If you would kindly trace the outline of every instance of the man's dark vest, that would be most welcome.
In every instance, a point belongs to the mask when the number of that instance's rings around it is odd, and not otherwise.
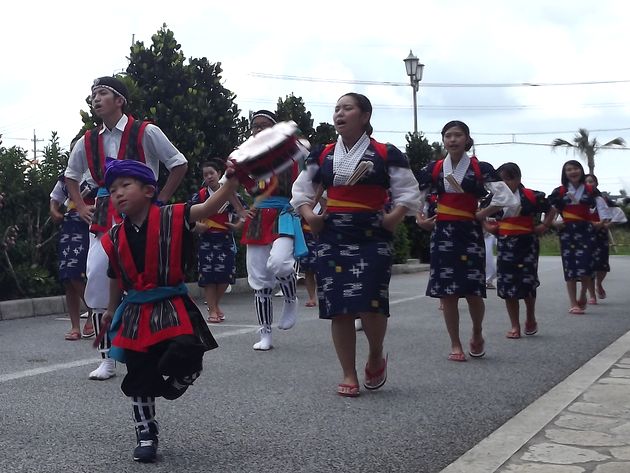
[[[125,127],[116,159],[127,159],[139,161],[145,164],[145,157],[142,142],[145,129],[149,122],[134,119],[131,115],[128,115],[128,122]],[[87,131],[84,136],[84,141],[87,163],[92,177],[99,187],[104,187],[105,163],[106,157],[103,148],[103,140],[101,132],[102,126]],[[111,226],[112,218],[118,222],[119,218],[110,203],[109,196],[97,198],[93,222],[89,229],[95,233],[106,232]]]

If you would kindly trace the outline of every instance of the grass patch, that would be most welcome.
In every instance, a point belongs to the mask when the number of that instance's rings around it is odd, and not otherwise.
[[[615,245],[611,247],[610,252],[611,255],[630,255],[630,230],[627,228],[612,228],[611,231]],[[559,238],[556,232],[552,232],[544,235],[540,240],[540,256],[560,256],[560,249]]]

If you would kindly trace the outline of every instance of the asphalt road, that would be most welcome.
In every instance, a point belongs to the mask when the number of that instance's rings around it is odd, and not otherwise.
[[[118,376],[105,382],[89,381],[86,375],[99,363],[89,341],[67,342],[62,339],[70,324],[62,316],[0,321],[0,472],[223,472],[313,472],[354,471],[434,473],[438,472],[630,329],[628,280],[630,258],[612,257],[613,271],[606,282],[609,297],[582,316],[570,316],[559,258],[541,258],[540,273],[542,284],[538,294],[539,335],[511,341],[504,337],[509,325],[503,302],[489,290],[485,322],[486,358],[460,363],[448,362],[449,342],[437,301],[424,296],[428,273],[393,276],[391,287],[392,315],[386,342],[389,359],[389,381],[380,391],[363,393],[359,399],[340,398],[334,392],[341,375],[330,338],[329,322],[317,320],[317,310],[301,307],[299,323],[289,332],[274,330],[274,349],[264,353],[251,350],[257,338],[251,294],[229,295],[225,298],[226,323],[211,327],[221,347],[205,355],[205,372],[183,397],[175,401],[157,400],[157,416],[161,427],[159,461],[153,465],[138,465],[130,459],[135,442],[129,402],[118,387],[126,368],[118,366]],[[470,320],[462,301],[462,340],[469,338]],[[366,353],[365,337],[358,335],[359,367],[363,365]],[[273,299],[279,314],[281,298]],[[304,302],[305,288],[300,285],[300,296]]]

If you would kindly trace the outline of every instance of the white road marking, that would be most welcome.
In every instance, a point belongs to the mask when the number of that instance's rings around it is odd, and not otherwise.
[[[48,373],[87,365],[94,364],[99,360],[95,357],[92,358],[79,360],[26,370],[0,375],[0,383]],[[259,325],[241,325],[220,323],[222,324],[211,324],[210,327],[242,327],[234,330],[212,334],[218,339],[225,338],[253,332],[258,329]],[[423,294],[415,296],[390,301],[390,306],[417,300],[429,297]],[[310,320],[320,320],[316,318],[303,318],[302,322]],[[69,320],[68,318],[60,317],[54,320],[66,321]],[[545,272],[550,270],[539,270],[539,272]]]
[[[13,380],[25,378],[72,368],[95,364],[100,360],[95,356],[87,359],[76,360],[71,362],[55,364],[43,367],[36,368],[0,375],[0,383],[8,382]],[[220,339],[243,334],[255,332],[258,327],[250,324],[239,329],[213,334],[216,339]]]
[[[424,295],[421,295],[405,298],[392,301],[389,302],[389,305],[395,305],[400,303],[407,302],[424,298],[429,297],[427,296],[423,294]]]

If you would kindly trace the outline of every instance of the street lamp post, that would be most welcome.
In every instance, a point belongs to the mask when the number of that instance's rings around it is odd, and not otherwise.
[[[406,70],[406,72],[410,79],[410,84],[413,89],[413,101],[414,123],[414,134],[418,132],[417,121],[417,94],[419,87],[419,83],[422,79],[424,64],[419,63],[419,59],[410,51],[409,56],[404,59]]]

